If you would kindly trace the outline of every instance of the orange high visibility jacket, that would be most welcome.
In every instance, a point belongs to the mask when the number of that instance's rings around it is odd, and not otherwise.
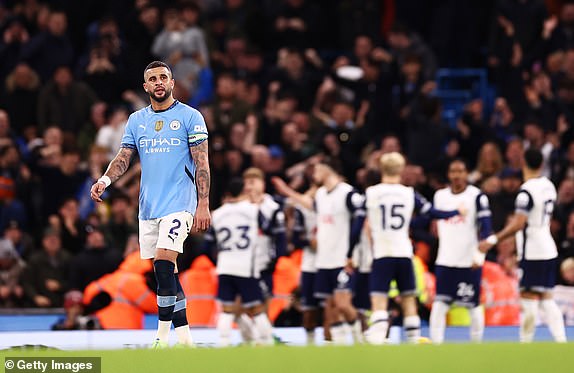
[[[215,267],[207,257],[203,255],[195,259],[189,269],[181,273],[179,277],[187,299],[186,310],[187,319],[190,326],[215,326],[215,322],[218,311],[216,300],[218,282]]]
[[[499,264],[486,261],[483,267],[481,290],[481,302],[485,308],[485,325],[489,326],[518,325],[520,321],[520,309],[518,280],[516,276],[509,276],[502,268]]]

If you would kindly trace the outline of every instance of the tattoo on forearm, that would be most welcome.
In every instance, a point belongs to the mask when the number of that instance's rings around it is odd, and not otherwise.
[[[200,144],[195,146],[190,147],[190,151],[194,162],[196,166],[196,170],[195,179],[197,189],[198,197],[201,200],[205,199],[208,200],[209,198],[210,182],[210,172],[208,154],[208,141],[206,140]]]
[[[119,152],[109,165],[107,171],[106,169],[105,175],[109,177],[113,183],[120,178],[127,170],[130,164],[131,158],[134,153],[134,149],[126,148],[120,148]]]

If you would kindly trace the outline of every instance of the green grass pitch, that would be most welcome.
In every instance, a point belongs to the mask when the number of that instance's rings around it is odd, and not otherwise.
[[[179,349],[153,350],[132,349],[109,351],[80,351],[68,352],[51,350],[47,351],[0,351],[0,356],[52,357],[57,356],[100,356],[102,360],[102,373],[128,373],[199,372],[203,373],[220,372],[270,372],[287,372],[291,373],[308,372],[345,372],[349,373],[370,372],[390,372],[394,373],[411,372],[452,372],[469,373],[473,372],[488,373],[502,372],[509,373],[544,372],[554,373],[574,372],[574,343],[558,344],[548,342],[528,344],[506,343],[419,345],[296,347],[285,346],[267,347],[236,347],[221,349],[215,348]]]

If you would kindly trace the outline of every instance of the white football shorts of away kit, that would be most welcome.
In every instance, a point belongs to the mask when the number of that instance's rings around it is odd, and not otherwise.
[[[141,259],[147,259],[154,258],[157,248],[175,251],[179,253],[183,253],[183,244],[191,229],[193,222],[193,214],[183,211],[170,214],[166,216],[159,218],[147,220],[139,220],[139,233],[140,253]]]

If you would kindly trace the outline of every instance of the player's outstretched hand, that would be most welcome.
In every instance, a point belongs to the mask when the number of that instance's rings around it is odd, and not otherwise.
[[[489,251],[492,247],[493,245],[485,240],[481,240],[479,244],[479,251],[483,253],[485,253]]]
[[[211,218],[209,208],[205,206],[200,204],[197,208],[193,223],[192,230],[194,232],[205,232],[209,227],[211,222]]]
[[[344,268],[345,272],[346,272],[350,275],[354,274],[355,266],[352,259],[350,258],[348,258],[346,264]]]
[[[460,216],[465,217],[467,215],[468,211],[468,210],[464,204],[460,204],[457,209],[458,211]]]
[[[90,195],[92,199],[96,202],[102,202],[101,196],[105,190],[106,189],[106,185],[102,182],[98,181],[92,185]]]
[[[280,194],[284,196],[288,196],[291,191],[291,189],[284,180],[279,177],[273,177],[272,176],[271,181],[276,191]]]

